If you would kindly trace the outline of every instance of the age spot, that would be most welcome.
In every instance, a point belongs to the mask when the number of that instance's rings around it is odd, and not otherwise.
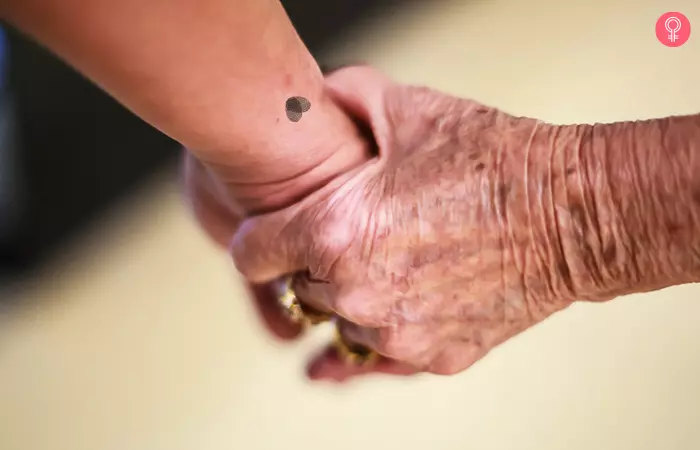
[[[680,231],[681,230],[681,226],[677,223],[673,222],[668,222],[667,224],[667,228],[670,234],[674,235]]]
[[[617,255],[617,248],[615,244],[609,244],[605,249],[603,253],[603,259],[605,263],[610,264],[611,264],[616,261]]]

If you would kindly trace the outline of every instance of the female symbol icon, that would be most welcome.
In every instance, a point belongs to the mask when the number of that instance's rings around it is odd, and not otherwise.
[[[680,19],[675,16],[669,16],[665,21],[665,26],[666,30],[670,33],[668,37],[671,42],[675,42],[678,38],[677,32],[681,30],[682,26]]]
[[[690,32],[690,23],[687,17],[681,13],[677,12],[668,12],[659,17],[656,23],[656,36],[661,43],[668,47],[679,47],[689,40]]]

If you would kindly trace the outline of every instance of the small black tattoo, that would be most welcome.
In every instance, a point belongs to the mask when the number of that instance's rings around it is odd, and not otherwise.
[[[304,97],[298,96],[288,98],[285,104],[285,111],[287,116],[290,121],[294,122],[298,122],[302,117],[303,113],[308,111],[311,106],[309,100]]]

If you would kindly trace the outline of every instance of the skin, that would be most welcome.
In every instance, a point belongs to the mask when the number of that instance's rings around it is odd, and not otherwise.
[[[358,164],[365,157],[367,145],[350,118],[331,101],[324,91],[322,73],[295,31],[278,0],[156,0],[146,2],[139,0],[0,0],[0,16],[50,49],[146,121],[183,144],[212,175],[220,189],[226,191],[222,198],[247,211],[266,210],[289,204],[316,188],[331,177]],[[288,98],[303,95],[311,106],[296,123],[288,119],[285,107]]]
[[[338,102],[371,125],[379,148],[379,156],[342,176],[299,203],[279,211],[247,219],[238,230],[232,250],[237,267],[249,279],[260,283],[291,273],[299,273],[295,286],[298,296],[314,307],[337,315],[345,338],[376,350],[386,357],[373,369],[348,367],[328,349],[308,366],[311,378],[341,380],[367,372],[455,374],[469,367],[496,346],[577,301],[606,301],[619,296],[700,281],[700,178],[694,175],[700,171],[700,115],[610,124],[554,126],[529,118],[515,117],[493,108],[424,88],[397,85],[370,68],[348,68],[331,75],[326,84]]]
[[[350,117],[331,100],[324,89],[322,73],[297,34],[278,0],[0,0],[0,16],[48,48],[147,122],[187,147],[183,172],[186,197],[197,220],[216,242],[227,248],[238,222],[246,214],[277,209],[294,203],[333,178],[365,161],[373,149]],[[270,291],[263,286],[254,286],[261,312],[275,333],[284,338],[298,334],[300,329],[280,318]],[[297,121],[289,120],[286,109],[289,97],[304,96],[310,106]]]
[[[279,337],[294,337],[300,330],[284,320],[263,284],[289,273],[302,273],[295,286],[300,296],[314,307],[339,315],[342,332],[351,340],[375,349],[387,357],[374,370],[401,375],[424,371],[451,375],[471,365],[495,346],[576,301],[598,301],[697,280],[700,264],[700,187],[691,175],[698,170],[699,116],[607,125],[553,126],[425,89],[398,86],[369,69],[347,69],[332,76],[324,89],[322,75],[276,0],[237,1],[217,0],[123,0],[0,0],[0,15],[56,53],[144,119],[191,150],[185,158],[185,185],[195,216],[218,243],[228,245],[243,215],[276,211],[248,219],[240,228],[232,248],[238,268],[257,286],[262,314]],[[309,368],[311,378],[344,379],[368,370],[344,366],[330,350],[315,360]],[[373,148],[346,113],[370,125],[381,155],[363,165]],[[311,105],[300,117],[288,116],[287,99],[303,95]]]

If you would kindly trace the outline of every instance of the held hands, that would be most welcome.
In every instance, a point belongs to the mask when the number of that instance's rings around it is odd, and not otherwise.
[[[328,180],[361,164],[369,158],[373,149],[369,141],[336,104],[327,96],[313,104],[316,117],[305,120],[298,136],[284,139],[276,145],[274,155],[263,153],[260,158],[244,160],[220,153],[209,155],[198,152],[196,157],[190,152],[185,152],[183,166],[184,191],[191,210],[200,225],[214,241],[227,249],[240,222],[247,215],[278,209],[290,205],[324,185]],[[282,339],[295,338],[302,329],[287,319],[277,306],[274,286],[263,284],[251,286],[256,300],[255,305],[272,332]],[[284,111],[280,106],[280,118],[285,122]]]
[[[298,297],[313,308],[339,316],[339,327],[346,340],[372,348],[385,357],[372,371],[407,375],[422,371],[451,375],[469,367],[496,346],[570,304],[578,287],[567,271],[555,225],[543,204],[541,185],[528,181],[549,172],[537,150],[544,125],[534,120],[512,117],[492,108],[425,89],[397,85],[370,68],[346,68],[327,77],[327,88],[343,108],[371,126],[379,151],[379,156],[344,174],[296,204],[271,213],[248,218],[241,223],[231,247],[237,268],[253,283],[266,283],[297,272],[303,274],[293,285]],[[311,378],[343,379],[369,371],[365,368],[345,366],[329,349],[308,367]]]

